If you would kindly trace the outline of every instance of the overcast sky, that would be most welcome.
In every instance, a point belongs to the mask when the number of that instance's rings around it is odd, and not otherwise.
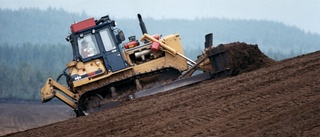
[[[143,17],[151,17],[156,19],[171,18],[176,18],[191,19],[207,17],[215,17],[233,19],[250,19],[267,20],[281,22],[287,25],[295,26],[309,32],[320,34],[320,0],[155,0],[80,0],[0,0],[0,8],[5,9],[15,9],[32,7],[36,7],[44,10],[49,7],[58,8],[62,8],[69,12],[80,13],[84,12],[91,16],[98,17],[109,14],[113,18],[136,18],[137,13],[141,13]]]

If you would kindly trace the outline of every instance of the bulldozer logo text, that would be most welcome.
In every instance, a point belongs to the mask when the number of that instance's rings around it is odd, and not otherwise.
[[[81,78],[81,76],[77,76],[73,79],[76,81],[80,80]]]

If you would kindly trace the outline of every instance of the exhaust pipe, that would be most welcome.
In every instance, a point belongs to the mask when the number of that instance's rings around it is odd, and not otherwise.
[[[209,48],[209,47],[213,46],[213,35],[214,34],[210,33],[206,35],[205,38],[205,48]]]
[[[140,14],[136,15],[138,16],[140,28],[141,28],[142,34],[148,34],[147,31],[146,27],[144,23]]]

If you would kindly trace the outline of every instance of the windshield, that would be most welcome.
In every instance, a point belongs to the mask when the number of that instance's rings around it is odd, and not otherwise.
[[[106,28],[102,30],[101,29],[100,33],[102,41],[106,51],[109,51],[116,48],[113,42],[112,41],[110,34],[110,32],[108,28]]]
[[[96,55],[100,53],[100,51],[97,45],[96,41],[95,36],[91,34],[88,34],[81,38],[79,36],[78,39],[79,52],[83,59],[84,58],[90,57]]]

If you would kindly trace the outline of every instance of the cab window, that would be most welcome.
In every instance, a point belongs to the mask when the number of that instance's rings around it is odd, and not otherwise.
[[[82,37],[78,37],[78,38],[79,52],[82,57],[82,58],[86,58],[96,55],[100,53],[100,51],[97,45],[95,38],[95,36],[91,34],[87,34]]]
[[[101,29],[100,34],[101,38],[106,51],[111,51],[109,50],[115,49],[115,46],[113,42],[112,43],[112,38],[110,34],[110,32],[108,28],[106,28],[102,30]]]

